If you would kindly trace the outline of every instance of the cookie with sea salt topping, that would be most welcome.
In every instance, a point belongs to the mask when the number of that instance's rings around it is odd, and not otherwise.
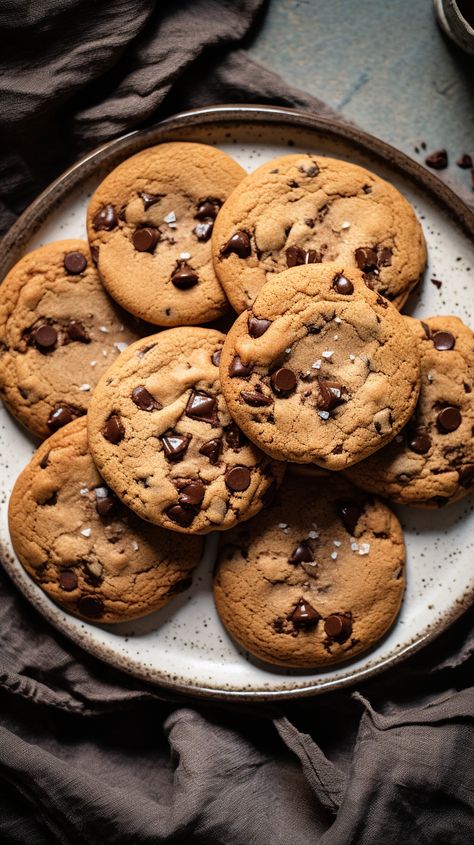
[[[226,297],[213,269],[210,239],[216,216],[224,201],[245,175],[244,171],[234,160],[218,149],[204,144],[173,142],[146,149],[123,162],[109,174],[99,186],[91,199],[88,211],[88,236],[103,283],[113,298],[133,314],[159,326],[191,325],[208,322],[221,316],[228,308]]]
[[[426,248],[422,229],[410,204],[395,187],[362,167],[340,160],[307,154],[292,154],[267,162],[245,178],[227,200],[220,212],[213,231],[212,244],[215,270],[234,309],[239,313],[251,306],[263,284],[275,274],[295,265],[337,261],[348,269],[358,267],[363,273],[366,284],[401,308],[411,291],[421,278],[426,262]]]
[[[231,414],[244,433],[260,448],[276,459],[302,463],[315,463],[327,469],[340,470],[354,464],[389,442],[407,422],[414,410],[419,392],[419,359],[418,350],[406,321],[388,301],[366,286],[361,271],[346,268],[340,264],[315,264],[288,269],[263,285],[251,310],[240,315],[226,337],[220,364],[222,389]]]
[[[349,471],[350,477],[364,488],[404,504],[422,507],[438,507],[458,500],[474,489],[474,334],[457,316],[437,316],[421,321],[407,317],[403,318],[412,330],[420,350],[421,378],[420,396],[414,415],[407,425],[393,441],[381,450]]]
[[[42,444],[16,482],[9,504],[9,523],[12,542],[20,562],[47,595],[66,610],[85,619],[109,623],[125,621],[157,610],[190,585],[193,571],[202,556],[203,542],[199,537],[182,537],[178,545],[175,535],[143,521],[125,507],[107,487],[97,471],[88,449],[86,419],[82,417],[63,428]]]
[[[214,586],[216,607],[223,624],[238,643],[254,656],[266,662],[292,668],[314,668],[347,660],[374,646],[391,626],[399,610],[404,590],[405,547],[401,527],[396,517],[384,503],[363,493],[340,477],[313,479],[288,475],[273,504],[253,521],[241,525],[221,536]]]
[[[186,533],[201,533],[226,529],[256,514],[282,478],[284,466],[273,461],[248,441],[231,418],[220,389],[218,362],[225,336],[218,331],[195,327],[183,327],[161,332],[129,347],[118,364],[109,370],[95,390],[88,418],[90,448],[99,469],[108,484],[125,503],[143,518],[167,528]]]
[[[42,438],[86,412],[93,388],[108,367],[128,345],[142,335],[138,321],[130,318],[109,298],[100,281],[86,242],[72,239],[48,244],[25,255],[8,273],[1,286],[0,309],[0,395],[14,415],[32,432]]]

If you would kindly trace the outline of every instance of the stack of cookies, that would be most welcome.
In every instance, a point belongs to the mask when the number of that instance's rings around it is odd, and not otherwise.
[[[405,550],[400,522],[382,498],[414,506],[435,508],[459,499],[474,488],[473,333],[454,316],[413,319],[398,311],[422,276],[427,256],[422,230],[410,205],[393,186],[359,166],[320,156],[296,154],[272,160],[248,176],[228,155],[207,145],[178,142],[147,149],[119,165],[103,180],[90,201],[87,223],[89,242],[62,240],[27,254],[4,279],[0,309],[0,392],[5,403],[21,423],[44,441],[16,483],[10,502],[10,530],[15,551],[26,570],[52,599],[75,615],[104,624],[131,619],[160,608],[191,583],[206,533],[222,532],[213,585],[217,609],[226,629],[248,652],[267,663],[296,668],[313,668],[346,660],[375,645],[395,620],[403,597]]]

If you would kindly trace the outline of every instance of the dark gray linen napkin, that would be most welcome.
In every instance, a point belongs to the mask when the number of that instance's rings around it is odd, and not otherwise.
[[[390,843],[470,844],[474,837],[473,718],[474,613],[468,613],[419,655],[357,689],[276,706],[222,706],[166,694],[109,668],[80,650],[45,623],[0,573],[0,842],[39,845],[55,843],[212,843],[264,845],[319,842],[328,845]],[[146,126],[180,109],[222,102],[253,102],[292,106],[332,115],[327,105],[286,85],[278,76],[250,59],[241,45],[263,11],[261,0],[189,0],[155,3],[144,0],[117,0],[112,5],[82,0],[0,0],[0,155],[0,230],[5,231],[28,201],[66,166],[95,145],[132,128]]]

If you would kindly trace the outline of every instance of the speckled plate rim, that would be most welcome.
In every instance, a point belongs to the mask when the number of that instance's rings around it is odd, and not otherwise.
[[[454,192],[422,166],[385,142],[349,124],[287,108],[252,105],[221,105],[186,111],[168,118],[150,129],[133,131],[102,145],[86,155],[49,185],[26,209],[0,243],[0,273],[3,277],[19,256],[51,210],[81,181],[105,163],[111,164],[146,147],[172,138],[172,133],[179,130],[224,124],[268,124],[312,131],[327,138],[350,143],[364,152],[397,170],[438,203],[470,237],[474,239],[474,214]],[[5,547],[0,544],[0,559],[8,575],[23,594],[51,624],[91,654],[130,675],[174,693],[231,701],[273,701],[307,697],[347,687],[366,680],[400,663],[421,649],[450,626],[474,602],[474,585],[443,614],[432,627],[428,626],[425,634],[367,668],[351,669],[349,663],[347,673],[340,677],[280,690],[230,690],[172,681],[164,673],[136,664],[130,665],[129,659],[118,654],[111,648],[94,640],[94,634],[86,630],[78,631],[43,594],[39,593],[33,582],[25,581]]]

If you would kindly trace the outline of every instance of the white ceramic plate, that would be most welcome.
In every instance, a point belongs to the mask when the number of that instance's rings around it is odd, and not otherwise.
[[[354,661],[322,672],[295,672],[266,667],[238,648],[225,632],[214,609],[210,584],[217,537],[209,537],[205,557],[195,577],[193,587],[163,610],[138,621],[112,626],[91,625],[69,616],[53,604],[27,576],[14,556],[8,533],[7,502],[16,477],[31,457],[35,444],[2,407],[0,417],[0,539],[3,563],[10,576],[35,607],[56,627],[89,652],[138,677],[181,692],[235,699],[269,699],[306,695],[333,689],[361,680],[403,659],[446,627],[465,609],[473,596],[474,496],[436,513],[399,507],[408,549],[407,590],[398,621],[378,647]],[[423,285],[406,310],[419,317],[454,313],[472,326],[474,250],[474,215],[436,179],[402,154],[351,127],[339,126],[326,120],[286,110],[251,107],[220,107],[179,115],[146,132],[134,133],[100,148],[61,177],[26,211],[7,236],[0,259],[1,274],[23,253],[50,241],[70,237],[85,237],[85,213],[88,199],[100,180],[119,161],[142,148],[164,140],[183,139],[216,144],[231,155],[249,171],[269,159],[289,152],[308,151],[344,158],[368,167],[397,186],[413,204],[423,224],[429,250],[429,265]],[[429,281],[434,277],[444,282],[439,289]]]

